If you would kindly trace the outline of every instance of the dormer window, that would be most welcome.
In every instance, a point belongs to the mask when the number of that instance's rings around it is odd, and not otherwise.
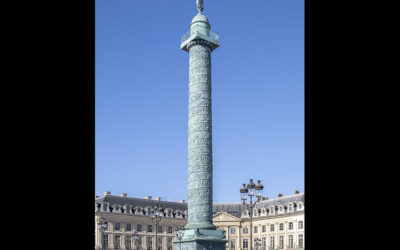
[[[271,207],[270,212],[272,214],[274,214],[274,207]]]
[[[167,213],[169,218],[170,216],[171,218],[172,214],[171,209],[170,211],[169,209]]]
[[[283,212],[283,206],[280,206],[280,212]]]
[[[255,215],[253,216],[257,216],[257,210],[254,210],[253,214]]]
[[[147,208],[147,215],[151,215],[151,208]]]
[[[139,215],[142,211],[141,208],[137,208],[137,212]]]
[[[177,213],[177,216],[181,216],[181,212],[179,210]]]
[[[247,216],[247,211],[244,211],[243,214],[245,216]]]
[[[119,205],[115,206],[115,212],[119,212],[120,211],[120,207],[118,206]]]
[[[298,210],[301,210],[303,207],[301,202],[299,202],[298,205]]]
[[[108,204],[103,204],[103,211],[106,212],[108,211]]]
[[[130,206],[126,206],[126,208],[125,213],[130,214],[131,207]]]
[[[262,213],[264,216],[265,213],[265,209],[262,209]]]
[[[292,211],[293,211],[293,204],[290,203],[289,205],[289,209],[287,210]]]

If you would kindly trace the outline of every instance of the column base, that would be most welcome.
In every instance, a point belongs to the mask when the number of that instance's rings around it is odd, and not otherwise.
[[[176,250],[226,250],[226,244],[228,241],[225,235],[226,232],[224,231],[205,229],[185,229],[187,230],[182,230],[175,232],[175,237],[173,242]],[[183,232],[183,236],[180,240],[176,237],[178,232]]]

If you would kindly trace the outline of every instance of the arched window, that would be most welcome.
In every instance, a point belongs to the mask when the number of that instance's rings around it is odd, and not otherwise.
[[[299,202],[298,205],[298,210],[302,210],[303,209],[303,205],[302,202]]]
[[[127,205],[125,205],[125,212],[126,214],[130,214],[131,212],[131,206]]]
[[[103,212],[108,212],[109,211],[108,208],[108,204],[107,203],[103,203],[103,210],[102,208]]]

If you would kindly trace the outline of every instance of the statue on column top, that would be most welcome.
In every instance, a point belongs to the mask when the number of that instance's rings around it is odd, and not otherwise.
[[[203,9],[204,9],[203,4],[203,0],[196,0],[197,9],[199,10],[199,13],[202,13]]]

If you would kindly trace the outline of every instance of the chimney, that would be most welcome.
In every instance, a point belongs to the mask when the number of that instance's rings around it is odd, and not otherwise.
[[[160,201],[161,201],[161,197],[157,197],[153,200]]]
[[[123,197],[127,197],[127,193],[121,193],[120,196]]]
[[[278,193],[278,197],[281,197],[284,196],[280,193]]]
[[[185,203],[185,200],[178,200],[180,201],[176,201],[179,203]]]
[[[152,198],[152,196],[147,196],[145,197],[144,198],[144,199],[149,200],[153,199]]]
[[[297,190],[295,190],[295,194],[299,194],[299,191]]]
[[[111,195],[111,192],[110,191],[106,191],[105,193],[104,191],[104,196],[109,195]]]

